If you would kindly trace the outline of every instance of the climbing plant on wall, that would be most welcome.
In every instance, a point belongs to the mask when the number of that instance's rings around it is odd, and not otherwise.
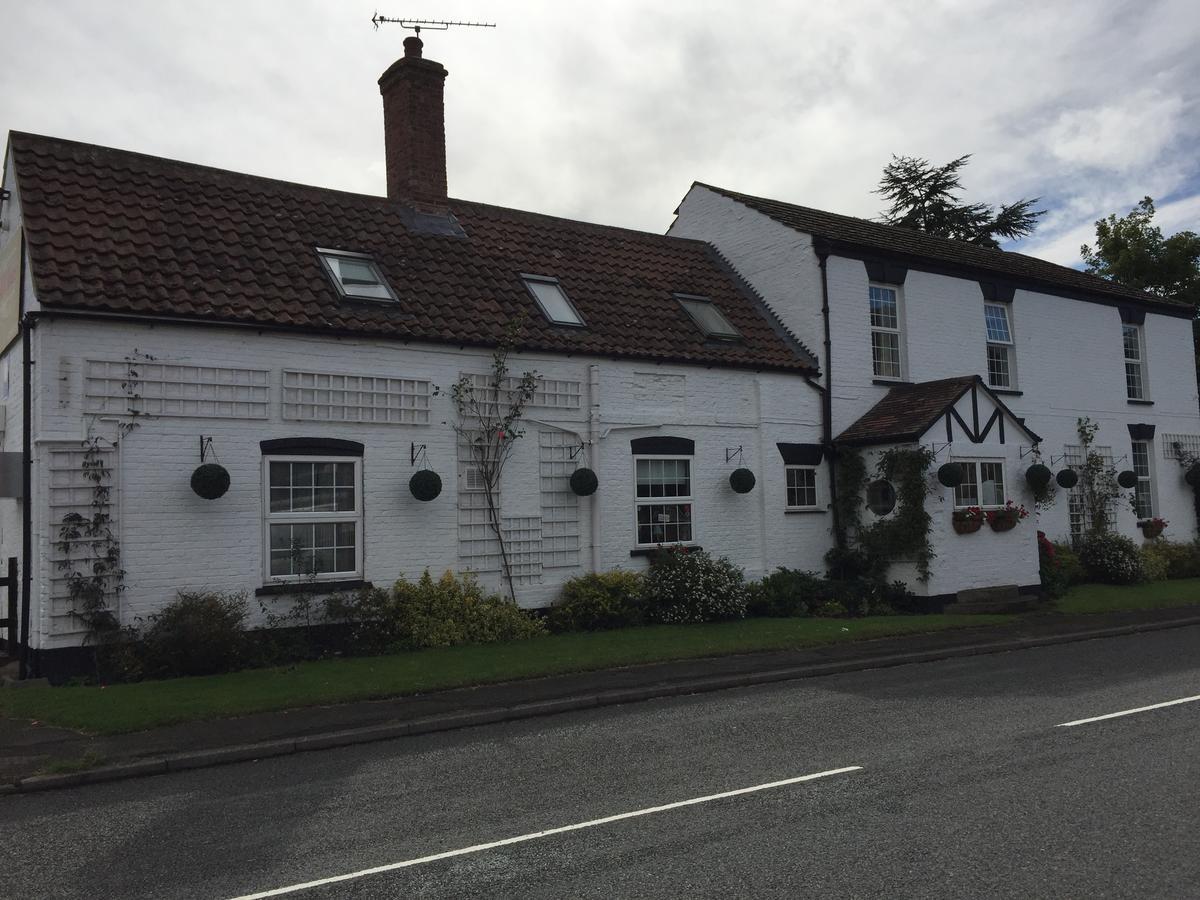
[[[1118,483],[1116,468],[1107,462],[1102,454],[1094,449],[1095,439],[1100,426],[1088,417],[1077,418],[1077,432],[1082,449],[1083,464],[1078,468],[1079,483],[1077,487],[1082,501],[1089,534],[1105,534],[1111,530],[1115,501],[1120,497],[1122,490]]]
[[[838,457],[838,497],[840,520],[845,532],[844,539],[847,544],[854,543],[881,571],[889,563],[903,559],[914,561],[920,581],[928,581],[933,553],[931,541],[932,518],[924,505],[930,491],[928,473],[934,459],[931,449],[919,447],[893,447],[880,455],[876,465],[877,476],[895,486],[897,502],[895,512],[867,525],[862,524],[862,491],[867,481],[866,465],[860,454],[852,450],[843,450]]]
[[[475,469],[485,496],[489,528],[498,544],[503,574],[510,598],[516,600],[510,559],[504,535],[499,504],[499,491],[502,472],[515,444],[524,434],[521,424],[522,417],[537,388],[538,373],[526,370],[518,379],[509,376],[508,357],[515,347],[520,333],[520,322],[513,322],[493,353],[491,369],[482,385],[470,374],[463,375],[449,390],[459,421],[452,427],[469,450],[471,466]]]
[[[68,511],[60,521],[56,546],[59,553],[57,567],[65,579],[71,615],[84,625],[87,644],[103,645],[115,639],[121,632],[120,621],[111,603],[124,588],[124,572],[119,537],[114,530],[111,468],[106,460],[107,453],[139,426],[144,414],[141,408],[141,366],[155,357],[135,350],[125,358],[126,372],[121,386],[127,398],[126,415],[117,421],[117,439],[109,440],[95,433],[95,423],[90,423],[80,463],[80,474],[90,493],[86,513],[75,510]]]

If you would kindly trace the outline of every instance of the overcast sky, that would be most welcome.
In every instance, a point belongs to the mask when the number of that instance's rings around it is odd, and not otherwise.
[[[1200,1],[930,2],[635,0],[380,1],[318,0],[119,0],[0,0],[0,128],[38,132],[301,182],[377,194],[384,192],[382,123],[376,78],[400,54],[406,32],[394,24],[371,30],[371,13],[495,21],[499,27],[424,31],[425,55],[445,64],[449,184],[452,196],[662,233],[693,180],[844,213],[874,217],[882,206],[871,192],[892,152],[944,162],[965,152],[976,154],[964,177],[968,199],[998,203],[1038,195],[1049,212],[1036,235],[1019,249],[1071,265],[1097,217],[1130,208],[1146,193],[1158,200],[1163,230],[1200,229]]]

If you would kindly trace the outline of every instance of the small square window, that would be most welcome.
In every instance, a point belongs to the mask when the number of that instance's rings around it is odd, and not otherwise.
[[[368,255],[343,251],[318,249],[318,254],[327,273],[342,296],[360,299],[396,301],[396,297],[386,282],[374,260]]]
[[[676,298],[705,335],[710,338],[728,340],[734,340],[741,337],[740,333],[708,298],[696,296],[676,294]]]
[[[556,279],[542,276],[522,275],[524,283],[548,321],[556,324],[576,326],[585,326],[582,318],[569,299]]]

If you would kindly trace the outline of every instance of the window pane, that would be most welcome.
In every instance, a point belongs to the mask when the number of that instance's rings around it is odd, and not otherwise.
[[[559,284],[550,282],[531,280],[526,280],[526,284],[535,296],[547,319],[555,323],[581,325],[582,321],[569,302]]]
[[[313,484],[320,486],[332,486],[334,482],[334,463],[316,463],[314,466]]]
[[[988,344],[987,352],[988,383],[994,387],[1007,388],[1011,386],[1011,376],[1009,362],[1009,347],[1005,345]]]
[[[339,548],[336,552],[336,571],[341,572],[352,572],[356,570],[355,550],[352,548]]]
[[[312,485],[313,481],[313,463],[291,463],[291,481],[294,486],[302,486]]]
[[[1141,363],[1136,362],[1126,362],[1125,367],[1126,375],[1127,397],[1130,399],[1144,399],[1144,392]]]
[[[981,505],[988,506],[1003,506],[1005,502],[1002,464],[990,462],[980,462],[979,467],[980,479],[981,483],[980,488]]]
[[[899,335],[891,332],[871,332],[874,375],[878,377],[887,378],[899,378],[901,374],[899,346]]]
[[[343,488],[339,487],[334,491],[335,499],[335,509],[340,512],[351,511],[355,510],[355,495],[354,488]]]
[[[1123,333],[1124,355],[1127,360],[1141,360],[1141,353],[1139,329],[1137,325],[1123,325]]]
[[[1007,316],[1007,311],[1005,307],[992,305],[985,305],[985,321],[987,336],[987,340],[991,342],[1010,343],[1012,339]]]
[[[285,487],[290,485],[290,464],[285,462],[271,462],[269,465],[269,479],[271,487]]]
[[[638,527],[637,532],[639,544],[674,543],[691,540],[691,504],[648,504],[639,506],[637,512]]]
[[[787,492],[786,502],[788,507],[799,508],[813,507],[816,505],[815,470],[806,468],[788,468],[786,472]]]
[[[336,523],[336,532],[335,537],[336,545],[340,547],[353,547],[355,543],[356,524],[352,522]]]
[[[873,286],[869,287],[870,312],[870,322],[873,327],[895,329],[899,328],[896,294],[894,289]]]
[[[979,506],[978,471],[976,464],[969,462],[961,462],[964,479],[959,486],[955,488],[955,507]]]
[[[739,337],[740,333],[714,304],[708,301],[676,297],[684,308],[695,321],[706,336],[717,337]]]
[[[284,524],[270,526],[270,548],[273,552],[290,550],[292,538],[291,535],[291,525]]]
[[[1150,473],[1149,469],[1148,446],[1146,442],[1140,441],[1132,442],[1132,457],[1133,469],[1136,475],[1140,477],[1149,477]]]
[[[291,507],[291,491],[287,488],[282,488],[272,487],[270,490],[270,507],[272,512],[288,511]]]
[[[364,260],[348,258],[337,258],[335,262],[342,281],[344,285],[373,285],[378,284],[379,280],[369,262]]]
[[[354,469],[355,467],[353,463],[336,463],[336,485],[354,487]]]

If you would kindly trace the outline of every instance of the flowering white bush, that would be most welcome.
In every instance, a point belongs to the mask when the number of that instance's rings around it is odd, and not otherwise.
[[[1086,538],[1079,551],[1079,558],[1090,577],[1096,581],[1113,584],[1132,584],[1145,579],[1139,547],[1130,539],[1119,535],[1107,534],[1092,534]]]
[[[694,623],[744,618],[746,613],[747,591],[741,570],[725,558],[715,559],[703,551],[688,551],[679,547],[661,551],[646,576],[644,594],[648,618],[661,623]]]

